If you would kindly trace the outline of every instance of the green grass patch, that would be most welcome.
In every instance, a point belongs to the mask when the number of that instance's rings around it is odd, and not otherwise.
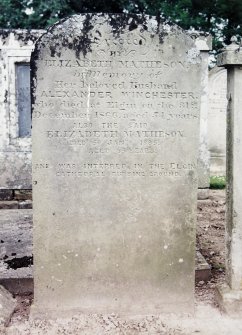
[[[213,189],[224,189],[226,186],[226,180],[225,176],[211,176],[210,179],[210,188]]]

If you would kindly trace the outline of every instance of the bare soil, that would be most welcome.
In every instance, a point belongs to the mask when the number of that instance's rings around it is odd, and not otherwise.
[[[222,284],[225,279],[225,202],[225,190],[210,190],[209,199],[198,201],[197,224],[197,248],[202,254],[211,267],[211,279],[206,283],[201,282],[196,284],[196,302],[206,302],[214,306],[216,305],[214,298],[215,288],[218,284]]]
[[[42,335],[73,334],[75,335],[80,334],[91,335],[98,334],[108,334],[112,335],[121,334],[125,335],[134,334],[152,334],[181,335],[199,334],[202,335],[242,335],[242,322],[238,319],[231,319],[219,311],[214,298],[216,286],[224,282],[225,278],[225,244],[224,240],[225,232],[225,190],[210,190],[210,194],[209,199],[198,201],[197,243],[197,247],[210,265],[211,267],[211,279],[206,283],[202,281],[196,284],[196,309],[194,317],[175,316],[175,315],[148,316],[142,318],[124,319],[116,315],[79,315],[75,316],[70,320],[42,321],[28,321],[30,307],[33,300],[33,295],[23,296],[17,296],[18,306],[9,326],[4,332],[8,335],[33,335],[38,334]]]

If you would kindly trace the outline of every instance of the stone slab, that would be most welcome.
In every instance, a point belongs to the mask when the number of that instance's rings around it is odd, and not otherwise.
[[[0,326],[7,326],[14,311],[17,305],[17,303],[15,299],[14,300],[12,296],[4,287],[0,286]]]
[[[77,310],[85,312],[116,312],[129,315],[168,312],[194,312],[195,250],[195,234],[197,191],[197,165],[199,129],[201,58],[192,38],[177,27],[158,22],[153,18],[139,16],[93,15],[87,14],[73,17],[53,27],[38,41],[32,58],[33,110],[33,188],[34,214],[35,308],[43,312]]]
[[[1,235],[0,240],[0,281],[3,285],[5,280],[12,279],[17,283],[19,279],[32,277],[32,269],[28,269],[32,262],[33,247],[32,236],[32,210],[11,210],[1,210],[0,213]]]
[[[210,155],[210,176],[225,176],[226,172],[226,125],[227,103],[227,70],[221,68],[215,67],[209,71],[209,100],[208,123],[208,139]]]
[[[231,317],[240,318],[242,317],[242,290],[232,290],[227,284],[224,285],[216,288],[216,291],[215,298],[221,310],[227,314]]]
[[[235,45],[234,48],[234,50],[230,50],[224,51],[218,54],[217,59],[217,66],[222,67],[231,67],[237,65],[237,66],[241,66],[242,64],[242,54],[240,51],[240,47],[239,45]]]
[[[209,280],[211,276],[211,267],[207,262],[204,257],[201,253],[200,251],[196,251],[196,255],[195,272],[195,278],[196,282],[202,281],[206,282],[209,281]]]
[[[205,200],[209,198],[209,189],[198,189],[197,199],[200,200]]]
[[[0,275],[0,285],[4,286],[8,291],[14,294],[24,294],[33,292],[33,266],[21,267],[15,269],[8,267],[6,262],[4,262],[4,256],[13,254],[10,252],[13,251],[21,258],[27,259],[28,257],[32,257],[33,250],[32,249],[33,245],[32,234],[32,210],[8,210],[8,211],[0,212],[0,220],[2,239],[4,235],[4,242],[1,246]],[[195,262],[196,281],[205,281],[209,280],[210,272],[210,267],[199,251],[197,251]],[[21,244],[18,241],[20,236],[24,236],[25,242]],[[4,245],[5,253],[3,251],[3,247]],[[13,255],[11,259],[15,259]]]
[[[31,152],[24,152],[18,151],[20,152],[3,151],[3,153],[0,149],[0,185],[6,189],[32,189],[31,166]]]

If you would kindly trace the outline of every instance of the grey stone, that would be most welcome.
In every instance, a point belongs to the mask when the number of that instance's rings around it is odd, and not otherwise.
[[[219,65],[224,65],[227,69],[227,73],[228,79],[227,84],[228,107],[227,112],[227,148],[226,152],[227,156],[226,183],[227,183],[226,198],[226,281],[227,287],[218,290],[218,301],[224,310],[230,313],[237,310],[238,315],[242,315],[242,227],[242,197],[241,190],[242,176],[241,172],[242,156],[242,137],[241,133],[242,125],[241,109],[242,101],[241,89],[242,85],[242,72],[241,68],[242,62],[242,49],[235,43],[236,39],[233,38],[232,42],[219,57]]]
[[[2,249],[0,267],[0,285],[3,285],[9,292],[16,294],[24,294],[33,292],[33,266],[27,266],[13,269],[7,265],[4,259],[6,255],[8,260],[12,260],[16,257],[21,258],[27,258],[32,257],[33,250],[32,249],[33,245],[32,230],[33,230],[32,223],[32,210],[10,210],[8,211],[0,212],[1,238],[1,243]],[[195,261],[196,261],[195,268],[196,276],[196,281],[202,280],[207,281],[212,273],[209,265],[199,251],[197,251]],[[12,253],[16,255],[12,257]]]
[[[199,147],[198,170],[198,188],[209,188],[209,178],[210,158],[208,144],[208,90],[208,70],[209,56],[209,52],[212,48],[212,35],[200,33],[192,31],[189,33],[195,38],[195,42],[197,47],[201,52],[202,64],[201,87],[201,91],[200,118],[200,140]]]
[[[240,47],[235,38],[233,41],[231,38],[232,42],[232,43],[228,46],[221,52],[217,55],[217,66],[222,67],[227,67],[241,66],[242,64],[242,55]]]
[[[177,27],[159,23],[153,18],[137,16],[93,15],[73,16],[55,26],[38,40],[32,61],[35,86],[33,90],[33,186],[34,214],[35,311],[51,314],[70,311],[76,309],[86,313],[113,312],[129,315],[168,312],[194,312],[194,271],[197,188],[197,160],[199,129],[201,59],[192,39]]]
[[[19,113],[23,112],[22,108],[27,100],[29,101],[30,92],[29,85],[27,82],[19,87],[20,82],[16,79],[18,66],[20,63],[25,64],[29,63],[31,52],[33,49],[35,41],[44,31],[28,30],[7,30],[1,29],[0,34],[0,48],[1,52],[0,67],[1,78],[0,85],[0,109],[1,107],[0,120],[0,182],[1,188],[10,189],[20,188],[31,189],[32,185],[31,172],[31,158],[30,115],[28,115],[28,134],[22,132],[22,124],[18,123],[22,117]],[[22,92],[25,92],[24,99],[17,99],[23,97]],[[21,137],[23,135],[26,137]]]
[[[199,250],[198,252],[197,250],[196,255],[195,272],[195,276],[196,282],[206,282],[210,279],[211,275],[211,267],[207,262]]]
[[[209,73],[209,101],[208,124],[208,137],[210,156],[210,176],[225,176],[226,172],[226,123],[227,101],[226,94],[227,96],[227,70],[222,68],[214,67]]]
[[[232,290],[228,285],[224,284],[224,285],[217,287],[215,293],[215,298],[220,308],[223,312],[227,314],[231,317],[235,317],[240,318],[242,317],[242,290]]]
[[[14,300],[12,296],[4,287],[0,286],[0,326],[7,326],[13,313],[15,309],[17,304],[15,298]]]
[[[208,144],[208,95],[209,97],[208,90],[208,74],[209,52],[207,51],[201,52],[202,62],[202,66],[201,89],[202,93],[201,96],[200,119],[200,140],[199,147],[198,170],[198,188],[209,188],[209,176],[210,158]]]
[[[32,229],[32,210],[17,210],[11,209],[13,210],[8,210],[0,211],[0,222],[1,228],[0,247],[0,280],[3,285],[3,280],[13,279],[19,280],[17,279],[32,277],[32,271],[33,270],[29,271],[29,266],[32,256],[33,252]],[[28,277],[24,274],[28,274]]]
[[[207,200],[209,197],[209,189],[198,189],[198,194],[197,196],[198,200]]]

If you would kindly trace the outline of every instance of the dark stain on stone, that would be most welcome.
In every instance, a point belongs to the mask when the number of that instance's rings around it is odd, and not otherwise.
[[[83,27],[79,35],[65,34],[64,32],[60,33],[58,31],[53,33],[53,37],[51,41],[50,49],[51,53],[51,57],[61,57],[61,51],[62,47],[64,47],[75,51],[76,56],[79,60],[81,52],[85,57],[89,51],[91,53],[92,34],[89,34],[94,27],[92,23],[92,14],[86,14],[83,23]],[[60,24],[60,22],[57,23]]]
[[[168,21],[165,21],[161,16],[159,12],[156,16],[157,26],[157,33],[159,36],[159,40],[160,44],[164,43],[164,39],[168,34],[164,29],[164,24],[168,24]],[[169,25],[173,25],[175,24],[170,24],[169,22]]]
[[[0,32],[1,38],[3,42],[3,44],[4,46],[6,42],[9,37],[11,30],[9,30],[1,29]]]
[[[55,57],[55,55],[56,51],[55,46],[51,45],[50,46],[51,57]]]
[[[138,14],[140,15],[134,14],[118,14],[120,15],[109,14],[110,24],[112,28],[112,32],[114,36],[115,37],[119,37],[121,33],[123,33],[126,28],[130,31],[137,29],[139,25],[140,26],[145,30],[147,30],[147,18],[148,17],[143,14]]]
[[[5,45],[11,33],[13,33],[16,40],[20,41],[18,42],[22,42],[25,44],[31,41],[32,41],[34,44],[40,35],[40,33],[41,32],[27,29],[20,30],[10,29],[0,29],[0,34],[2,42],[3,40],[3,45]]]
[[[138,25],[136,23],[134,19],[133,19],[130,24],[129,27],[129,31],[131,31],[137,29]]]
[[[7,103],[8,101],[8,90],[5,90],[4,99],[4,103]]]
[[[19,268],[23,268],[28,267],[32,265],[33,265],[33,257],[31,256],[23,256],[25,257],[10,259],[12,260],[5,260],[4,263],[6,263],[8,267],[8,269],[13,269],[15,270]]]

